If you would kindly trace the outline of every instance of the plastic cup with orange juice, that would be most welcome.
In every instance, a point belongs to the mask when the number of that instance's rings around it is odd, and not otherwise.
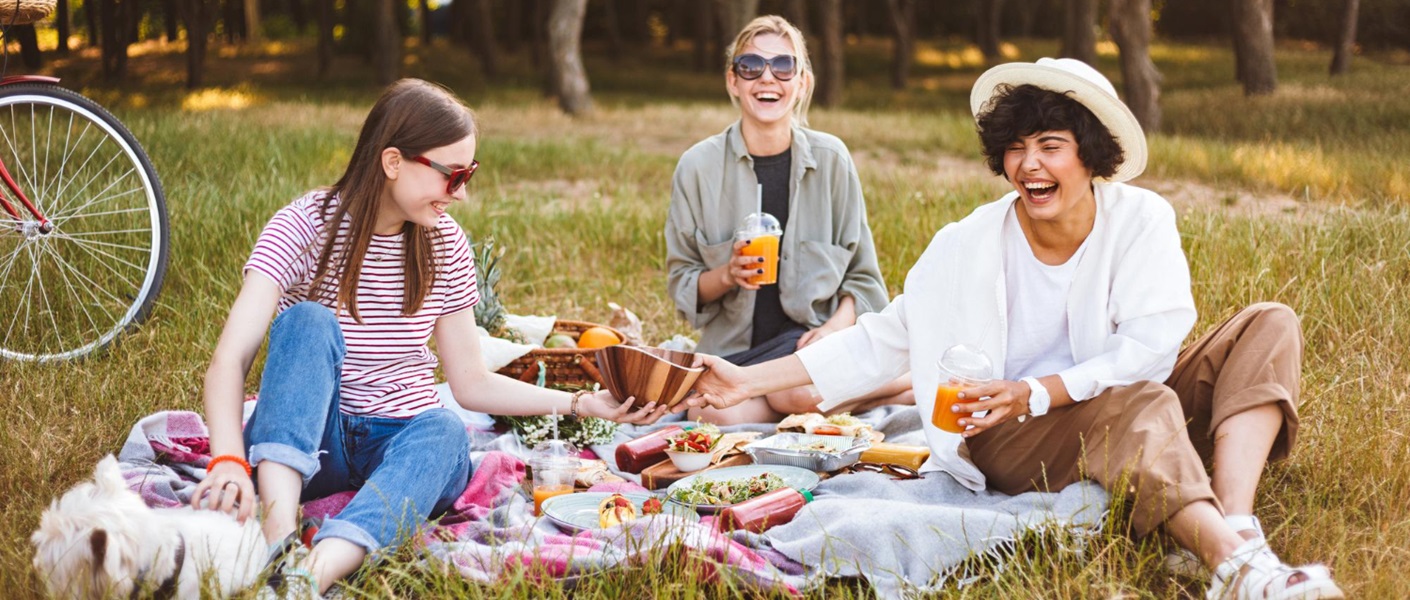
[[[954,412],[953,405],[978,401],[977,397],[960,399],[959,394],[963,391],[989,382],[992,375],[992,363],[983,351],[964,345],[957,345],[947,350],[942,356],[937,366],[939,378],[932,415],[932,424],[941,430],[953,433],[962,433],[965,428],[959,424],[959,420],[972,414],[967,412]]]
[[[534,448],[530,462],[532,473],[532,493],[534,500],[534,510],[536,515],[542,515],[542,503],[549,498],[573,492],[575,479],[580,462],[577,457],[577,449],[569,442],[552,438],[541,443]]]
[[[735,233],[734,240],[750,242],[739,251],[741,256],[760,257],[764,259],[757,268],[763,272],[749,277],[750,283],[757,285],[777,284],[779,251],[782,230],[777,219],[771,215],[761,212],[748,215]]]

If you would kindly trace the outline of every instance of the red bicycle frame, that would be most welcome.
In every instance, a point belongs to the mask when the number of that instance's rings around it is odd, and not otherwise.
[[[45,217],[19,187],[12,177],[2,160],[0,160],[0,178],[13,196],[20,201],[29,212],[38,222],[38,228],[41,233],[48,233],[53,227],[49,220]],[[60,79],[52,77],[29,75],[21,76],[7,76],[0,79],[0,87],[13,84],[28,82],[51,83],[57,83]],[[24,221],[17,208],[0,192],[0,207],[16,221]]]

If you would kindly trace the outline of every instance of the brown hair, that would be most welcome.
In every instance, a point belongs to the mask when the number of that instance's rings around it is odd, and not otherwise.
[[[726,73],[732,72],[734,58],[741,53],[758,36],[771,34],[779,36],[790,42],[793,47],[800,77],[804,77],[798,99],[793,108],[793,114],[799,125],[807,127],[807,113],[815,87],[815,81],[811,62],[803,34],[792,24],[782,17],[774,15],[756,17],[740,31],[727,52],[725,65]],[[737,107],[739,102],[737,97],[730,93],[731,101]]]
[[[357,305],[357,292],[361,271],[373,234],[387,178],[381,164],[381,155],[386,148],[396,148],[407,157],[452,144],[478,133],[474,115],[466,105],[445,88],[419,79],[402,79],[388,88],[373,106],[364,123],[345,172],[337,182],[327,189],[323,201],[326,230],[309,295],[322,295],[330,282],[336,288],[337,308],[346,308],[354,319],[361,322]],[[419,311],[436,280],[431,231],[411,221],[402,225],[405,282],[401,313],[407,316]],[[344,217],[349,221],[348,235],[338,235]],[[328,217],[334,196],[340,200]]]

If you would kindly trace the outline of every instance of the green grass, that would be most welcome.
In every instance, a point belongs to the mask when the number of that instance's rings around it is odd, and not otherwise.
[[[1161,44],[1154,57],[1165,75],[1165,133],[1153,137],[1150,178],[1200,183],[1213,193],[1291,194],[1301,209],[1261,216],[1223,209],[1219,197],[1179,203],[1180,223],[1192,269],[1201,332],[1250,302],[1275,299],[1301,313],[1306,336],[1300,445],[1290,461],[1270,467],[1257,502],[1275,548],[1290,562],[1329,561],[1353,598],[1410,597],[1410,480],[1402,466],[1410,463],[1410,354],[1402,349],[1410,331],[1410,184],[1400,165],[1410,152],[1410,71],[1387,60],[1358,59],[1350,76],[1332,81],[1322,74],[1328,52],[1280,47],[1280,93],[1246,101],[1233,81],[1226,47]],[[259,51],[213,50],[209,89],[192,95],[180,87],[181,56],[156,46],[133,58],[134,79],[121,87],[97,87],[92,56],[55,66],[66,82],[112,106],[146,145],[168,190],[174,248],[167,286],[151,321],[105,356],[64,365],[0,365],[0,498],[0,586],[10,598],[38,596],[27,539],[47,501],[87,474],[101,455],[116,451],[135,420],[160,409],[200,410],[201,376],[239,284],[239,269],[265,219],[296,195],[337,178],[376,90],[361,62],[341,58],[331,82],[314,83],[308,48],[271,46]],[[454,215],[473,236],[495,235],[507,247],[501,294],[512,311],[605,320],[610,300],[630,307],[644,319],[649,341],[688,331],[665,296],[663,222],[674,161],[690,145],[734,119],[716,73],[694,74],[686,50],[642,49],[617,67],[595,57],[588,60],[599,110],[590,120],[568,120],[540,95],[526,60],[507,60],[508,79],[487,86],[461,50],[439,46],[411,52],[406,73],[445,82],[476,106],[484,131],[470,202],[452,207]],[[969,81],[983,68],[962,43],[945,41],[923,43],[911,88],[896,92],[886,87],[884,42],[865,40],[850,49],[846,106],[812,113],[813,126],[842,136],[857,156],[885,278],[894,294],[933,232],[1003,190],[980,169],[966,102]],[[1012,564],[992,581],[940,597],[1177,598],[1203,594],[1203,584],[1172,579],[1159,568],[1160,543],[1125,538],[1119,520],[1081,557],[1052,553],[1049,538],[1023,540]],[[735,583],[699,581],[669,553],[647,568],[625,569],[586,579],[572,592],[522,573],[492,588],[416,566],[409,552],[371,572],[359,590],[372,597],[728,597],[740,592]],[[1052,54],[1052,42],[1025,41],[1012,48],[1018,58]],[[828,596],[866,597],[866,588],[843,580],[829,584]],[[1118,74],[1114,56],[1102,55],[1103,70]]]

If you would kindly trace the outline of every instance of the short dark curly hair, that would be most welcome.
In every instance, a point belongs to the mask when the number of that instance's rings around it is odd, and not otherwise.
[[[1124,151],[1105,125],[1088,109],[1077,101],[1063,94],[1028,84],[1015,86],[1003,85],[996,87],[994,94],[977,117],[977,129],[982,145],[986,163],[993,173],[1007,177],[1004,168],[1004,158],[1007,147],[1023,138],[1042,131],[1071,131],[1076,139],[1079,160],[1092,172],[1093,177],[1111,177],[1124,160]]]

